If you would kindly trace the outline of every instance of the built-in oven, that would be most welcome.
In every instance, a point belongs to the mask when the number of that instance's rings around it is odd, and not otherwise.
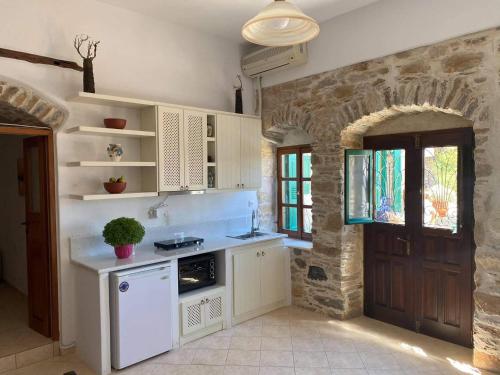
[[[216,271],[215,254],[211,253],[204,254],[178,259],[178,288],[180,294],[185,292],[216,284]]]

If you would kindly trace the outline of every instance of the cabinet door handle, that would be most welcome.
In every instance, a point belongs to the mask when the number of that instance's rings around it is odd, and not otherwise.
[[[261,253],[259,252],[257,252],[256,256],[259,257],[261,256]]]
[[[206,298],[205,300],[205,304],[206,302],[208,304],[210,300],[208,299],[210,298]]]
[[[263,250],[262,252],[262,256],[265,256],[265,252]]]
[[[243,184],[241,184],[241,185],[243,189],[245,185]]]
[[[238,189],[240,186],[240,184],[237,184]]]
[[[205,300],[201,300],[200,304],[202,305],[205,304]]]

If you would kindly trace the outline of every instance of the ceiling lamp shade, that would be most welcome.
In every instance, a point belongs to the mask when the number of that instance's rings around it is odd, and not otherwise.
[[[267,6],[253,18],[246,22],[242,29],[242,36],[248,41],[252,43],[272,47],[293,45],[307,42],[318,36],[320,29],[318,23],[312,18],[304,14],[298,7],[286,0],[276,0]]]

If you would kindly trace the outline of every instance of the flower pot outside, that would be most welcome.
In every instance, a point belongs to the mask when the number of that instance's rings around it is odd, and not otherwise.
[[[129,245],[114,246],[115,254],[119,259],[125,259],[130,257],[133,253],[133,249],[134,245],[133,244],[127,244]]]

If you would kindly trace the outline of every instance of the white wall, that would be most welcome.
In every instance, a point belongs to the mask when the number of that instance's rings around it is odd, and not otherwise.
[[[23,158],[23,148],[22,137],[12,136],[0,135],[0,171],[2,177],[0,185],[0,251],[3,259],[3,278],[9,284],[27,296],[27,265],[25,228],[21,223],[25,221],[25,197],[18,194],[17,167],[17,160]]]
[[[233,86],[235,74],[239,73],[239,47],[234,43],[175,25],[165,23],[125,10],[92,0],[0,0],[1,17],[0,30],[0,46],[7,48],[76,61],[80,60],[72,44],[75,33],[87,33],[101,40],[95,64],[96,91],[101,92],[230,111],[233,109]],[[147,208],[160,202],[162,198],[143,199],[112,202],[84,202],[68,199],[68,194],[76,192],[91,192],[102,189],[101,182],[112,175],[126,174],[134,189],[133,179],[140,177],[136,169],[83,169],[65,167],[66,162],[82,159],[89,160],[104,160],[106,145],[117,139],[97,139],[93,137],[79,137],[59,131],[56,137],[58,170],[60,256],[61,342],[63,346],[71,345],[75,339],[74,310],[74,272],[69,260],[69,237],[99,234],[107,221],[119,216],[135,217],[148,227],[166,224],[186,224],[250,214],[249,204],[256,206],[256,192],[229,193],[200,196],[177,196],[168,199],[168,221],[163,216],[154,221],[147,218]],[[80,125],[100,125],[102,118],[110,116],[123,116],[128,119],[130,128],[138,127],[138,112],[65,102],[65,98],[75,95],[82,87],[82,75],[76,71],[0,58],[0,71],[3,75],[26,83],[58,100],[70,110],[70,116],[64,128]],[[132,140],[119,141],[124,145],[127,158],[133,158],[139,150]],[[250,89],[244,91],[244,107],[248,113],[252,109]],[[250,88],[250,82],[244,81],[245,86]]]
[[[264,78],[263,85],[269,86],[326,71],[422,46],[493,27],[500,26],[500,2],[496,0],[382,0],[373,4],[322,23],[320,36],[309,44],[309,61],[307,65],[282,72]]]

